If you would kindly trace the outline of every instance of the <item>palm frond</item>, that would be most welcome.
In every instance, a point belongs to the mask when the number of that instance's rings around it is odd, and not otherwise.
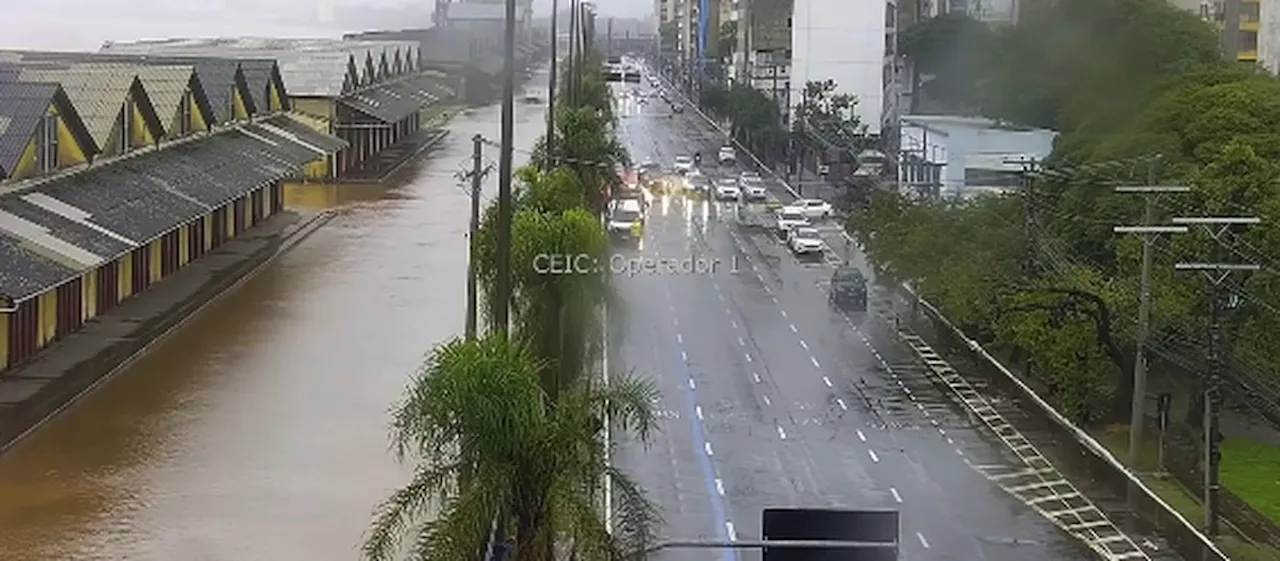
[[[649,499],[643,488],[626,473],[612,466],[607,466],[606,471],[613,493],[613,535],[617,548],[628,554],[643,550],[656,542],[658,536],[657,532],[663,523],[661,512],[656,503]]]
[[[472,561],[487,543],[494,514],[503,506],[506,500],[505,494],[492,487],[470,486],[470,488],[445,502],[438,516],[421,528],[407,553],[407,561]]]
[[[435,500],[448,494],[449,488],[460,466],[454,464],[445,466],[424,465],[417,467],[409,483],[394,492],[375,509],[375,516],[362,548],[363,558],[369,561],[390,561],[397,557],[404,537],[410,527],[429,513],[429,508]]]

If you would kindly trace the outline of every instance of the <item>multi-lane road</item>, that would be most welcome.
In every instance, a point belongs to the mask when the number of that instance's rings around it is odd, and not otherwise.
[[[843,253],[837,225],[826,225],[833,250],[820,260],[797,260],[770,232],[740,227],[735,220],[736,204],[692,199],[678,193],[659,194],[651,203],[641,244],[618,251],[649,260],[690,260],[701,267],[654,267],[641,274],[617,276],[624,309],[612,312],[611,367],[653,376],[660,384],[663,430],[648,449],[623,442],[616,460],[643,482],[665,515],[664,537],[671,539],[760,539],[761,510],[773,506],[892,508],[901,512],[901,548],[903,559],[972,561],[1081,560],[1094,558],[1078,542],[1004,493],[972,466],[1006,462],[1005,454],[925,378],[889,325],[874,313],[846,314],[829,307],[824,285]],[[707,174],[736,174],[740,169],[720,169],[712,161],[724,136],[690,109],[677,115],[657,97],[643,104],[621,95],[619,133],[635,160],[669,165],[676,155],[702,153]],[[659,560],[759,559],[754,551],[711,553],[705,551],[666,551]]]

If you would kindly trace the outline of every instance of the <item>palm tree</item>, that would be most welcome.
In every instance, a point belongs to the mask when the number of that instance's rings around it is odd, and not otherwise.
[[[453,340],[434,349],[393,413],[392,445],[399,461],[418,461],[412,480],[380,504],[361,553],[368,561],[387,561],[405,556],[425,561],[466,561],[474,559],[486,541],[495,512],[511,513],[511,520],[502,522],[515,533],[514,558],[520,561],[552,561],[556,552],[572,551],[582,561],[607,561],[649,543],[658,522],[657,510],[637,484],[605,461],[600,418],[610,418],[615,429],[632,432],[645,443],[656,426],[652,404],[657,392],[652,383],[627,375],[590,388],[582,387],[563,393],[552,408],[538,378],[539,364],[526,347],[496,336],[473,341]],[[594,497],[601,481],[612,481],[615,496],[614,533],[607,532]]]

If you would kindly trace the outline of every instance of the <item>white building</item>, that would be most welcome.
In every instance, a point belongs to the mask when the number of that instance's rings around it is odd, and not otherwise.
[[[931,192],[944,198],[969,197],[982,193],[1003,192],[1019,186],[1023,167],[1018,160],[1043,160],[1051,154],[1057,133],[1053,130],[1004,126],[985,118],[934,115],[924,116],[907,115],[900,118],[901,150],[897,182],[902,188],[917,193]]]
[[[840,93],[853,94],[858,100],[855,113],[873,135],[881,131],[886,78],[887,28],[893,16],[891,5],[883,0],[795,0],[791,26],[791,62],[789,72],[789,94],[792,108],[801,101],[806,83],[813,81],[834,80]]]

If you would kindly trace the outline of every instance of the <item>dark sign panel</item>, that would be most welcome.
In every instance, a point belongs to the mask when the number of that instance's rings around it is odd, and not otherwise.
[[[781,508],[768,508],[763,511],[762,530],[763,540],[830,540],[841,541],[896,542],[899,538],[899,512],[891,510],[856,510]],[[878,548],[803,548],[765,547],[763,561],[898,561],[898,548],[894,546]]]

